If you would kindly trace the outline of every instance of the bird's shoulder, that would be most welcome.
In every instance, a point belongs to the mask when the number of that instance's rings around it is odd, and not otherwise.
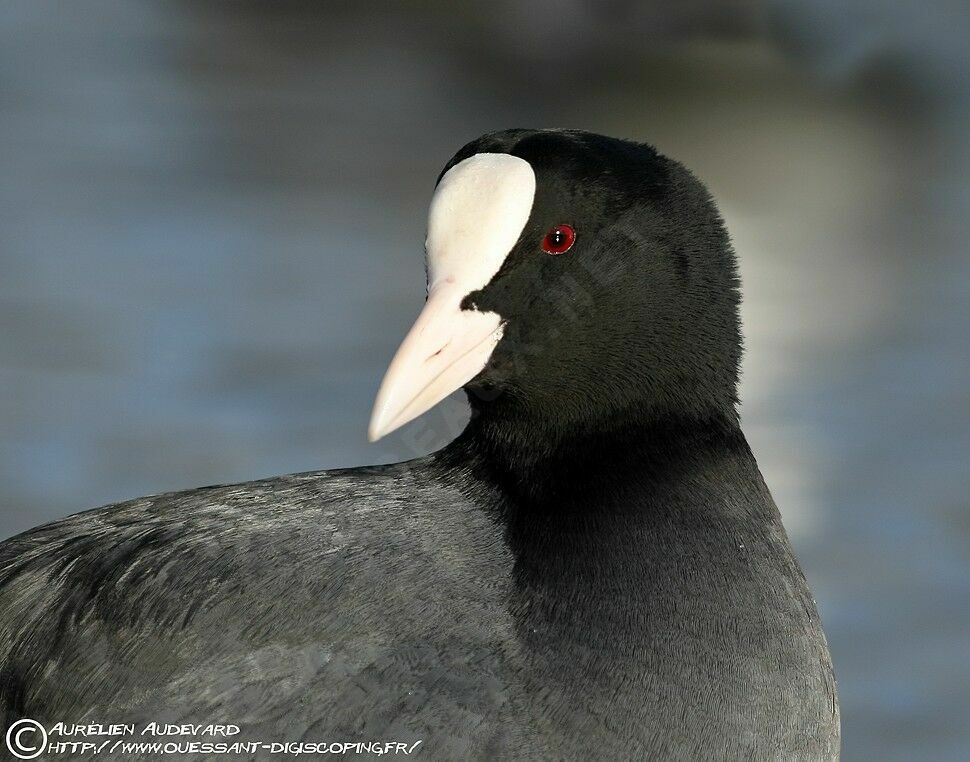
[[[445,486],[428,482],[425,463],[420,460],[391,465],[293,474],[235,484],[222,484],[137,498],[81,512],[32,529],[0,543],[0,596],[12,594],[15,587],[31,588],[34,579],[46,587],[89,585],[98,589],[109,583],[114,589],[176,572],[183,578],[195,569],[211,577],[241,563],[269,563],[304,554],[324,556],[344,541],[346,531],[361,539],[370,531],[401,521],[402,511],[442,498]]]
[[[359,713],[360,690],[392,680],[413,681],[412,692],[420,692],[472,652],[490,653],[485,644],[504,639],[509,626],[493,616],[509,561],[493,521],[464,495],[459,472],[442,477],[424,459],[390,466],[309,473],[142,498],[78,514],[14,537],[0,546],[0,707],[12,718],[43,711],[62,716],[97,710],[123,717],[148,719],[145,707],[168,712],[171,717],[200,719],[228,702],[257,726],[271,716],[315,721],[301,710],[307,696],[318,695],[338,729],[345,715],[349,730]]]

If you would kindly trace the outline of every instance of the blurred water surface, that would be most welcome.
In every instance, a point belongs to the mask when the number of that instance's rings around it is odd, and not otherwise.
[[[309,469],[402,459],[437,448],[462,428],[466,410],[458,397],[378,446],[365,444],[365,421],[384,366],[423,300],[422,242],[426,207],[438,170],[456,148],[484,131],[511,126],[568,126],[646,140],[693,168],[712,188],[728,221],[743,267],[747,353],[742,393],[745,427],[819,599],[841,681],[845,759],[965,759],[970,748],[970,468],[969,259],[967,19],[960,6],[816,2],[609,3],[602,9],[576,2],[546,3],[473,4],[399,3],[355,4],[171,2],[13,2],[0,13],[0,537],[84,508],[143,494]]]

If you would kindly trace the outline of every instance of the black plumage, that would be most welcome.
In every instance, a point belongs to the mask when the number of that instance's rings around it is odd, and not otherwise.
[[[740,341],[736,266],[727,235],[707,191],[686,169],[645,145],[572,131],[512,130],[485,136],[463,148],[444,169],[478,153],[508,153],[528,161],[536,175],[535,201],[520,239],[488,286],[465,296],[464,309],[498,312],[506,330],[484,370],[467,387],[473,418],[458,439],[437,453],[401,464],[305,474],[144,498],[90,511],[29,531],[0,545],[0,708],[7,721],[235,722],[244,736],[266,740],[422,740],[421,755],[431,759],[833,759],[838,757],[839,717],[832,668],[816,608],[735,414]],[[574,251],[550,258],[536,247],[548,227],[566,221],[578,231]]]

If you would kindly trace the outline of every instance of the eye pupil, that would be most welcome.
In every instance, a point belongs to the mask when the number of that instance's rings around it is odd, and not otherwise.
[[[551,229],[545,236],[542,242],[542,247],[544,251],[550,254],[562,254],[572,247],[576,236],[574,229],[570,225],[562,224]]]

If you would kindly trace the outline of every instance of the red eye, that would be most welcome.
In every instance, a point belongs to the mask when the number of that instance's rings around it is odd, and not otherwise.
[[[542,247],[544,251],[550,254],[556,255],[564,253],[570,249],[575,241],[576,233],[570,225],[562,224],[551,229],[545,236],[542,242]]]

